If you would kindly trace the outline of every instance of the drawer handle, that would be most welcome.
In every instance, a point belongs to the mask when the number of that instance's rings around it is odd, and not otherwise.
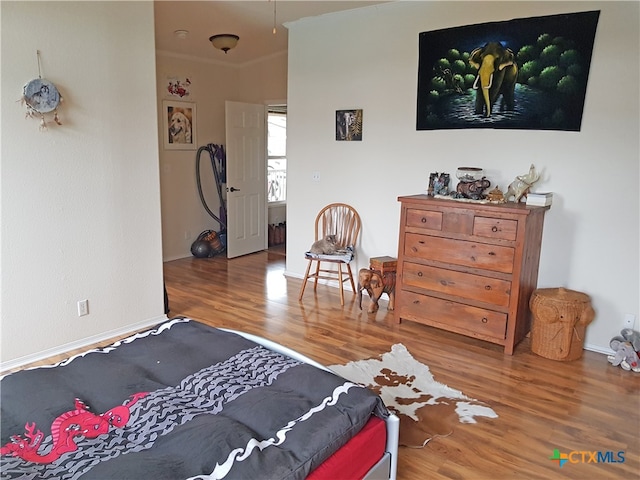
[[[427,221],[426,217],[422,217],[421,221],[422,223],[426,223]]]
[[[415,300],[414,299],[413,304],[417,305],[421,303],[420,302],[419,300]]]
[[[481,320],[483,324],[484,322],[484,324],[488,323],[488,319],[485,317],[484,316]]]
[[[420,277],[424,276],[423,275],[423,274],[420,270],[418,273],[417,271],[417,276]]]
[[[495,256],[496,254],[495,252],[491,251],[487,253],[489,254],[487,255],[491,256]]]
[[[495,232],[494,233],[498,231],[498,227],[497,226],[493,226],[491,230],[493,231],[491,232]]]
[[[493,288],[489,285],[486,285],[485,288],[485,290],[489,291]]]

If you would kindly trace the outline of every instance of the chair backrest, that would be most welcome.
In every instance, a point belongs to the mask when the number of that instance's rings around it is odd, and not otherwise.
[[[328,235],[336,235],[338,245],[344,247],[352,245],[355,246],[361,227],[361,220],[359,215],[355,209],[349,205],[342,203],[334,203],[326,206],[318,213],[315,223],[315,241]]]

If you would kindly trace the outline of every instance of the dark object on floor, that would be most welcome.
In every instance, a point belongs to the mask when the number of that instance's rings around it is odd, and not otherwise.
[[[206,258],[215,256],[217,254],[221,253],[225,250],[225,246],[222,242],[220,236],[214,230],[204,230],[198,237],[191,246],[191,254],[198,258]],[[226,232],[225,237],[226,239]]]
[[[196,240],[191,246],[191,251],[192,255],[198,258],[207,258],[213,256],[213,250],[209,242],[204,240]]]

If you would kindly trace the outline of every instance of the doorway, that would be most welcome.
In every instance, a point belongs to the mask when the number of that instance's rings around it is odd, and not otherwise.
[[[268,249],[273,252],[286,254],[286,197],[287,167],[286,144],[287,118],[287,108],[285,104],[279,105],[268,105],[267,110],[267,194],[268,216]]]

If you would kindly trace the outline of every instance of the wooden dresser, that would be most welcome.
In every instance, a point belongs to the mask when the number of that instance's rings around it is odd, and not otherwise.
[[[481,204],[434,198],[426,195],[400,196],[401,206],[400,231],[398,255],[395,312],[397,322],[409,320],[503,345],[505,354],[513,354],[514,347],[530,330],[529,298],[536,288],[544,215],[548,207],[528,207],[523,204]]]

